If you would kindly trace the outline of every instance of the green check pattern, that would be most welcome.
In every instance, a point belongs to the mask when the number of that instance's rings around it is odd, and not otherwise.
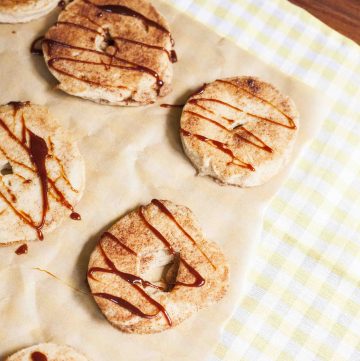
[[[299,79],[323,92],[329,100],[328,105],[330,113],[324,124],[320,133],[300,157],[289,178],[266,211],[263,233],[255,254],[248,280],[248,285],[235,313],[227,324],[220,340],[214,351],[211,361],[308,360],[360,360],[360,113],[360,47],[329,28],[304,11],[283,0],[170,0],[174,6],[211,27],[214,31],[235,41],[238,45],[292,76]]]

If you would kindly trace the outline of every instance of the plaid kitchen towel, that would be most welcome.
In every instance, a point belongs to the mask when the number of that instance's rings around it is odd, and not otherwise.
[[[283,0],[171,0],[174,6],[209,26],[220,34],[233,40],[241,47],[255,54],[261,54],[261,59],[279,68],[283,71],[324,92],[329,100],[330,114],[326,120],[320,133],[299,159],[290,177],[267,209],[262,237],[255,254],[248,280],[248,286],[236,312],[226,326],[222,337],[215,349],[211,360],[241,361],[278,360],[360,360],[360,160],[360,47],[329,28],[304,11]]]

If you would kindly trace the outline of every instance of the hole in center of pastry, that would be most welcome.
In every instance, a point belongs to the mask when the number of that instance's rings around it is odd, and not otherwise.
[[[4,175],[2,176],[13,174],[13,169],[10,163],[8,161],[6,164],[2,166],[0,171],[1,175]]]
[[[105,28],[104,29],[104,36],[100,45],[101,50],[105,52],[107,52],[107,50],[116,48],[116,43],[114,39],[111,35],[109,29]]]
[[[164,288],[165,292],[170,292],[174,288],[178,273],[179,269],[180,261],[180,253],[171,254],[166,250],[161,250],[156,252],[144,255],[140,261],[140,267],[141,277],[146,280],[152,283],[160,286]]]

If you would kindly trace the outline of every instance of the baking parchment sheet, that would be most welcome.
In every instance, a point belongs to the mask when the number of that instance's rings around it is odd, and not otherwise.
[[[82,216],[81,223],[68,219],[42,242],[30,243],[29,254],[20,256],[14,254],[15,247],[0,248],[0,359],[21,348],[40,342],[53,342],[70,345],[87,355],[92,361],[173,360],[206,360],[218,338],[225,321],[230,317],[240,298],[252,250],[260,236],[264,209],[281,185],[305,144],[315,136],[327,111],[322,95],[262,62],[260,54],[252,55],[165,3],[156,0],[155,4],[170,23],[179,59],[174,68],[173,92],[155,104],[147,107],[125,108],[100,105],[71,96],[55,89],[56,81],[49,73],[42,58],[30,55],[29,47],[33,39],[45,33],[48,26],[56,21],[57,12],[35,22],[19,25],[0,25],[0,104],[14,100],[27,100],[47,106],[63,125],[73,132],[86,162],[86,188],[84,196],[76,209]],[[107,322],[88,293],[86,273],[89,256],[102,232],[128,211],[148,202],[153,198],[166,199],[188,206],[196,215],[207,238],[220,243],[229,262],[231,274],[229,294],[219,303],[201,312],[174,329],[156,335],[128,335],[116,330]],[[182,150],[179,134],[179,121],[181,110],[160,108],[159,103],[184,103],[189,95],[202,84],[219,78],[238,75],[254,75],[272,83],[295,100],[301,116],[299,134],[290,164],[287,168],[265,185],[250,189],[221,186],[208,177],[197,177],[194,169]],[[57,276],[59,280],[35,268],[46,270]],[[68,285],[85,292],[75,290]]]

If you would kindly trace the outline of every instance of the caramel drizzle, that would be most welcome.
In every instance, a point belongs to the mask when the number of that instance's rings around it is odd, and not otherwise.
[[[91,23],[98,27],[99,28],[101,28],[101,25],[89,17],[83,14],[77,14],[77,17],[81,17],[87,20]]]
[[[152,232],[166,247],[173,256],[176,252],[171,245],[167,239],[162,235],[160,231],[153,226],[146,218],[144,214],[144,208],[142,205],[139,209],[139,215],[146,225]],[[195,278],[194,282],[189,284],[177,281],[174,284],[179,285],[190,287],[202,287],[205,283],[205,279],[189,264],[180,256],[180,260],[187,269]],[[156,205],[159,209],[167,215],[172,213],[158,200],[152,200],[152,204]],[[184,231],[180,225],[180,230],[186,232],[185,229]],[[179,227],[177,220],[175,224]],[[175,218],[171,215],[174,219],[170,218],[170,219],[175,220]],[[212,263],[211,264],[213,267]]]
[[[88,276],[95,280],[94,273],[108,273],[116,275],[131,285],[150,303],[157,308],[158,312],[154,314],[146,314],[132,304],[121,297],[106,293],[93,293],[94,296],[100,297],[108,300],[124,308],[140,317],[150,319],[156,317],[161,311],[170,327],[172,324],[171,318],[164,307],[150,296],[141,288],[152,287],[165,292],[165,289],[142,279],[141,277],[120,271],[111,260],[106,253],[102,245],[102,241],[104,237],[108,237],[119,245],[129,253],[133,255],[138,256],[135,252],[115,236],[109,232],[105,232],[100,239],[99,246],[105,262],[109,269],[100,267],[93,267],[88,270]],[[173,215],[161,201],[154,199],[151,203],[167,216],[198,249],[201,253],[208,261],[213,268],[216,269],[214,265],[198,246],[195,241],[183,227],[179,223]],[[144,214],[144,206],[139,207],[139,216],[145,224],[151,231],[166,247],[172,255],[177,256],[178,254],[167,239],[147,220]],[[205,279],[187,262],[179,255],[179,262],[182,262],[186,269],[193,275],[195,279],[193,283],[187,283],[175,281],[172,288],[176,285],[190,287],[202,287],[205,283]]]
[[[54,24],[55,26],[59,25],[63,25],[72,27],[76,27],[89,32],[92,32],[98,35],[103,35],[102,33],[96,30],[85,26],[80,24],[74,23],[67,21],[59,21]],[[89,21],[91,20],[87,17],[84,18],[88,19]],[[95,23],[94,23],[94,24],[98,25]],[[100,26],[99,24],[98,26]]]
[[[21,141],[24,145],[26,142],[26,124],[25,119],[23,114],[21,115],[22,129],[22,136]]]
[[[127,60],[107,53],[87,48],[80,47],[50,39],[43,39],[43,43],[49,45],[49,54],[51,58],[52,46],[56,46],[88,52],[101,55],[106,57],[112,59],[118,60],[132,66],[117,65],[111,64],[106,64],[99,62],[80,60],[72,58],[66,57],[53,57],[48,61],[48,65],[55,70],[60,73],[68,76],[78,80],[84,82],[91,84],[98,85],[115,88],[128,89],[128,87],[122,85],[116,86],[109,84],[105,84],[78,77],[71,73],[59,68],[54,65],[56,62],[63,61],[67,61],[75,63],[87,64],[91,65],[100,66],[104,66],[107,68],[115,68],[133,71],[146,73],[154,77],[159,90],[163,84],[163,82],[159,77],[158,73],[151,69],[133,62]]]
[[[63,205],[69,209],[69,210],[74,211],[74,210],[73,206],[69,203],[62,193],[57,187],[55,181],[49,177],[48,178],[48,182],[51,186],[53,191],[56,192],[54,196],[56,200],[60,201]],[[0,147],[0,150],[9,161],[11,163],[16,164],[21,167],[33,173],[37,173],[35,172],[37,171],[23,163],[17,161],[17,160],[13,159],[6,153],[4,149]],[[19,177],[23,179],[25,184],[26,183],[32,182],[30,181],[32,180],[26,179],[22,176],[18,174],[12,174]]]
[[[177,60],[177,56],[175,51],[173,50],[169,51],[164,47],[156,45],[150,44],[119,36],[117,36],[112,38],[112,40],[116,40],[142,46],[147,48],[161,51],[165,53],[168,57],[171,62],[175,63]],[[105,35],[103,33],[91,28],[79,24],[66,21],[59,21],[54,25],[64,25],[76,27],[86,31],[92,32],[101,36]],[[79,15],[82,17],[86,19],[93,24],[99,27],[101,27],[101,25],[95,22],[88,17],[83,15]],[[117,44],[112,44],[115,45]]]
[[[48,361],[48,359],[46,355],[40,352],[36,351],[31,354],[31,360],[34,361]]]
[[[216,268],[209,258],[199,246],[195,240],[183,227],[176,219],[172,213],[169,210],[163,203],[156,199],[152,199],[151,203],[158,207],[172,222],[176,224],[176,225],[181,231],[191,242],[207,260],[214,270],[216,270]]]
[[[189,103],[201,108],[202,109],[213,114],[216,114],[212,110],[205,107],[197,103],[200,102],[214,102],[231,108],[237,111],[239,111],[251,116],[259,118],[263,120],[268,120],[270,119],[260,117],[246,112],[239,108],[227,103],[217,99],[209,98],[198,98],[189,100]],[[234,134],[241,138],[245,141],[259,148],[271,153],[274,150],[269,146],[253,133],[246,129],[244,125],[239,125],[232,129],[242,128],[246,133],[261,143],[260,147],[259,144],[252,142],[248,139],[242,136],[237,133]],[[222,119],[226,120],[229,124],[233,124],[234,120],[221,116]],[[223,127],[223,129],[229,130],[225,127],[224,127],[219,123],[208,118],[206,119]]]
[[[30,105],[30,102],[28,101],[23,102],[17,101],[11,101],[6,105],[9,105],[13,107],[13,114],[14,118],[16,116],[18,111],[21,109]]]
[[[48,149],[46,143],[43,139],[32,132],[28,129],[22,130],[22,140],[20,141],[0,117],[0,126],[6,131],[8,135],[25,149],[29,156],[31,161],[35,167],[35,170],[39,177],[41,186],[42,200],[42,213],[40,222],[37,224],[33,221],[31,217],[24,212],[18,210],[14,207],[12,202],[8,201],[6,197],[0,192],[0,195],[11,207],[19,217],[29,225],[36,230],[39,240],[43,239],[42,229],[45,223],[46,214],[48,209],[48,199],[47,195],[48,189],[48,181],[45,163],[48,153]],[[26,143],[26,134],[24,137],[24,132],[29,135],[29,147]],[[14,111],[19,110],[14,107]],[[25,126],[24,121],[22,126]]]
[[[0,117],[0,126],[5,130],[9,137],[24,149],[29,156],[31,163],[34,165],[35,169],[30,167],[25,164],[10,158],[5,151],[0,146],[0,150],[9,161],[10,162],[18,165],[38,175],[40,183],[42,198],[42,210],[40,222],[36,223],[30,215],[22,210],[17,209],[14,205],[16,202],[16,198],[6,186],[6,188],[12,199],[10,202],[1,191],[0,196],[21,220],[36,230],[39,239],[43,240],[43,236],[42,229],[45,223],[47,214],[49,207],[48,197],[49,189],[49,184],[55,192],[56,200],[60,200],[61,204],[73,211],[71,215],[71,219],[80,219],[80,215],[74,212],[73,206],[69,203],[61,191],[57,187],[54,181],[47,175],[46,164],[46,159],[49,155],[47,144],[44,139],[35,134],[25,126],[26,125],[23,113],[21,116],[22,127],[21,134],[21,140],[13,133],[4,121]],[[14,119],[19,109],[29,104],[29,102],[22,103],[20,102],[13,102],[8,103],[14,107]],[[29,137],[29,146],[27,143],[27,134]],[[25,180],[26,184],[29,180]]]
[[[138,45],[151,49],[158,50],[164,52],[168,56],[169,60],[173,63],[177,62],[177,58],[176,53],[174,50],[169,51],[164,47],[150,44],[142,42],[137,41],[130,39],[122,37],[117,36],[112,38],[115,40],[117,40],[130,43],[137,45]]]
[[[73,187],[66,173],[64,166],[62,162],[55,154],[55,148],[54,144],[49,136],[48,141],[50,148],[50,150],[49,157],[53,158],[56,162],[58,165],[60,169],[60,174],[61,174],[55,181],[60,178],[63,178],[66,183],[74,193],[79,193],[79,191]]]
[[[214,111],[198,103],[201,102],[212,102],[217,103],[261,120],[265,121],[290,129],[296,129],[296,126],[292,118],[281,111],[270,102],[231,82],[223,80],[216,80],[219,82],[232,85],[239,88],[248,94],[258,99],[262,102],[277,110],[277,111],[288,119],[289,123],[288,125],[254,114],[247,112],[242,109],[218,99],[210,98],[199,98],[191,99],[187,102],[207,112],[215,115]],[[252,145],[267,152],[272,153],[273,149],[269,146],[259,137],[247,129],[246,129],[244,125],[238,125],[231,130],[215,120],[198,113],[186,110],[184,112],[196,117],[210,122],[218,127]],[[226,143],[223,143],[213,139],[208,138],[202,135],[192,133],[181,128],[181,133],[185,136],[192,136],[199,140],[208,144],[229,155],[232,159],[229,164],[237,165],[244,168],[247,168],[252,171],[256,169],[250,164],[244,162],[235,156],[233,152]],[[192,95],[193,96],[202,94],[208,84],[204,84],[201,88]],[[241,129],[248,137],[245,137],[238,133],[232,130]],[[221,116],[222,119],[226,120],[229,124],[233,124],[234,120]],[[233,161],[235,160],[240,163],[240,164]],[[249,137],[254,140],[249,139]]]
[[[46,166],[46,159],[48,155],[48,148],[44,139],[38,136],[28,129],[27,130],[30,137],[30,146],[29,148],[31,161],[35,165],[37,173],[39,177],[41,186],[42,198],[43,205],[42,206],[42,213],[41,220],[39,224],[34,226],[37,231],[39,239],[43,239],[42,229],[45,223],[46,215],[49,208],[48,195],[48,180]]]
[[[204,94],[203,93],[205,90],[208,84],[206,83],[204,83],[201,87],[194,91],[190,96],[190,98],[195,96],[198,95]]]
[[[1,176],[0,179],[0,181],[3,187],[5,188],[13,203],[16,203],[17,202],[17,198],[16,196],[8,186],[7,188],[7,186],[3,180],[3,176]]]
[[[51,58],[51,45],[57,45],[73,49],[100,54],[110,58],[110,64],[106,65],[106,69],[115,68],[147,73],[154,77],[156,81],[158,95],[163,84],[164,84],[158,73],[154,70],[136,63],[109,54],[91,49],[78,47],[73,45],[52,40],[37,38],[33,43],[30,51],[34,54],[38,54],[42,51],[36,48],[36,44],[40,41],[49,45],[49,54]],[[152,20],[147,18],[141,14],[127,7],[120,5],[97,5],[87,0],[84,0],[84,2],[98,9],[107,13],[129,16],[142,20],[145,24],[156,28],[169,34],[172,46],[174,42],[171,37],[170,32],[164,27]],[[122,85],[118,86],[114,86],[110,84],[105,84],[85,79],[65,70],[55,66],[55,63],[59,61],[66,61],[84,64],[103,66],[103,63],[86,61],[65,57],[53,57],[48,61],[48,65],[58,72],[62,74],[90,84],[99,85],[113,88],[128,89],[127,87]],[[115,37],[111,40],[117,40],[134,44],[161,51],[166,53],[169,59],[173,63],[177,61],[177,56],[174,50],[169,51],[165,48],[160,46],[145,43],[122,37]],[[58,25],[72,26],[100,35],[104,35],[97,30],[78,24],[67,21],[60,21],[55,24]],[[128,66],[112,65],[113,58],[130,65]],[[85,18],[92,23],[100,27],[101,26],[89,18],[80,14],[81,17]],[[116,53],[120,50],[115,42],[112,45],[116,47]]]
[[[182,128],[181,127],[181,132],[183,136],[187,136],[187,137],[191,136],[213,147],[230,156],[231,157],[231,161],[226,163],[228,164],[227,165],[231,164],[239,167],[248,169],[252,171],[255,171],[255,169],[250,163],[246,163],[238,158],[237,158],[233,152],[226,143],[221,142],[213,139],[208,138],[202,135],[194,133],[192,133]]]
[[[122,298],[111,294],[102,292],[98,293],[93,293],[93,296],[104,298],[126,309],[130,312],[140,317],[150,319],[154,318],[161,312],[165,318],[169,326],[172,326],[172,321],[165,308],[159,303],[145,292],[143,289],[148,286],[160,289],[161,288],[149,282],[144,280],[140,277],[120,271],[106,254],[101,242],[103,237],[99,241],[99,246],[104,259],[109,269],[98,267],[93,267],[88,270],[88,276],[96,281],[93,274],[98,272],[103,273],[108,273],[116,275],[136,289],[149,303],[156,307],[158,311],[153,314],[147,314],[141,311],[139,308]],[[109,236],[113,240],[115,239],[117,243],[130,253],[135,255],[137,254],[113,235],[107,231],[103,236]]]
[[[185,110],[184,113],[187,113],[192,115],[196,117],[207,121],[210,122],[230,134],[258,148],[266,151],[272,154],[273,150],[273,149],[266,144],[263,140],[248,130],[242,125],[240,125],[236,126],[233,130],[241,128],[248,136],[254,138],[258,143],[254,142],[238,133],[234,132],[226,127],[220,123],[210,118],[204,116],[198,113],[191,111]]]
[[[32,219],[30,215],[25,212],[14,207],[14,206],[0,191],[0,196],[8,205],[19,218],[25,223],[34,228],[36,227],[34,220]]]
[[[164,103],[159,105],[161,106],[159,107],[168,108],[180,108],[184,107],[185,104],[168,104]]]
[[[293,119],[289,116],[276,107],[276,106],[267,100],[254,94],[245,88],[233,83],[229,81],[218,79],[217,82],[228,84],[240,89],[248,94],[253,97],[268,105],[277,111],[285,117],[286,117],[289,123],[288,125],[278,122],[274,121],[274,120],[262,117],[258,115],[246,112],[243,110],[239,108],[229,105],[229,106],[238,111],[243,112],[249,115],[274,124],[290,129],[295,129],[297,128],[295,123]]]
[[[106,237],[108,237],[117,243],[128,252],[136,256],[137,255],[135,251],[134,251],[129,247],[122,242],[115,236],[111,233],[107,231],[103,233],[102,237],[108,236]]]
[[[18,247],[15,251],[16,254],[18,255],[27,254],[28,252],[28,248],[27,244],[22,244],[22,245]]]
[[[101,250],[104,257],[108,266],[111,268],[109,269],[101,267],[92,267],[88,272],[89,277],[93,278],[91,279],[97,280],[93,275],[93,274],[98,272],[103,273],[107,273],[114,274],[118,276],[127,282],[133,285],[140,285],[144,288],[148,287],[152,287],[161,290],[163,290],[163,288],[153,284],[150,282],[143,279],[142,278],[135,275],[120,271],[115,267],[113,263],[110,265],[108,256],[105,254],[104,250],[100,244],[100,246]]]
[[[98,5],[93,3],[88,0],[83,0],[84,2],[97,8],[98,9],[107,13],[121,15],[136,18],[142,21],[145,25],[157,28],[157,29],[170,35],[170,31],[163,26],[158,23],[157,22],[146,17],[142,14],[128,7],[121,5],[113,5],[109,4],[105,5]]]

